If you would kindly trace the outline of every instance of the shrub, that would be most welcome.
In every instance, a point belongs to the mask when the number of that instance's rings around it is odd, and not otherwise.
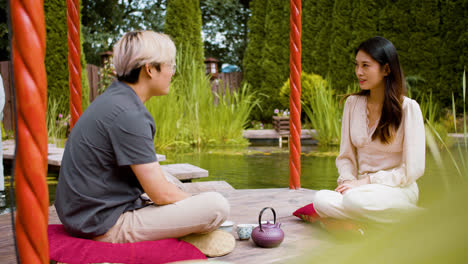
[[[301,100],[303,104],[310,105],[311,103],[310,99],[314,96],[313,94],[315,90],[320,89],[317,87],[322,86],[327,90],[330,84],[319,75],[315,74],[309,74],[301,71]],[[288,79],[280,89],[279,99],[282,107],[289,108],[290,86],[290,79]]]

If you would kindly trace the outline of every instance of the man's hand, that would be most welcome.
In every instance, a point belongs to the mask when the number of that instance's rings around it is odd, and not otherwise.
[[[174,203],[178,201],[182,200],[190,196],[189,194],[181,190],[175,185],[169,182],[165,177],[158,162],[151,162],[153,163],[133,165],[130,166],[137,177],[139,181],[145,192],[154,203],[158,205],[162,205]]]
[[[340,192],[338,193],[344,194],[346,191],[359,186],[367,184],[370,184],[370,179],[367,175],[365,178],[358,180],[353,180],[345,181],[336,188],[335,191]]]

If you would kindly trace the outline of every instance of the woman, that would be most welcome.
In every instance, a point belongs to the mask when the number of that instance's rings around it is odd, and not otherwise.
[[[336,160],[336,165],[339,173],[338,186],[334,191],[324,190],[317,192],[313,204],[309,205],[309,219],[315,220],[328,218],[389,223],[397,220],[397,213],[404,212],[417,207],[418,195],[417,179],[423,175],[425,163],[425,132],[421,111],[417,102],[404,96],[405,88],[404,77],[396,50],[391,42],[381,37],[373,37],[360,44],[356,51],[355,64],[355,72],[362,90],[348,97],[345,104],[342,122],[340,153]]]

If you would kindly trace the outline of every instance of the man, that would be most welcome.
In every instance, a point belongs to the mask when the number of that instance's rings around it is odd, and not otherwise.
[[[183,237],[189,234],[208,233],[218,228],[226,219],[229,213],[229,205],[226,199],[218,193],[212,192],[191,196],[166,180],[156,157],[154,146],[155,123],[143,104],[153,96],[168,95],[170,82],[175,70],[175,58],[176,48],[168,36],[150,31],[140,31],[126,33],[114,47],[114,64],[118,80],[109,86],[87,109],[75,125],[69,136],[65,149],[57,188],[55,205],[60,219],[69,233],[74,236],[115,243],[120,243]],[[149,205],[140,197],[145,192],[154,203]]]

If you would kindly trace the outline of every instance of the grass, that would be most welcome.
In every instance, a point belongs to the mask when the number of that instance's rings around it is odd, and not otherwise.
[[[48,142],[56,145],[60,147],[64,147],[64,142],[66,137],[68,126],[68,119],[58,112],[59,105],[57,101],[48,97],[48,105],[46,115],[47,132],[48,138]]]
[[[210,145],[245,145],[249,143],[242,135],[242,131],[248,124],[250,112],[259,102],[255,97],[255,93],[250,92],[248,85],[241,86],[238,91],[232,91],[227,87],[212,93],[212,86],[209,76],[205,76],[204,69],[193,60],[191,48],[186,48],[177,54],[177,73],[172,82],[169,95],[153,98],[146,103],[146,107],[155,119],[156,126],[155,145],[156,149],[162,149],[186,146],[193,146],[200,147]]]
[[[311,122],[311,126],[315,128],[318,142],[322,145],[337,145],[340,143],[341,121],[343,110],[334,92],[331,88],[331,84],[325,85],[322,83],[314,87],[316,88],[310,93],[308,100],[310,102],[310,106],[303,103],[303,108],[307,117]]]

